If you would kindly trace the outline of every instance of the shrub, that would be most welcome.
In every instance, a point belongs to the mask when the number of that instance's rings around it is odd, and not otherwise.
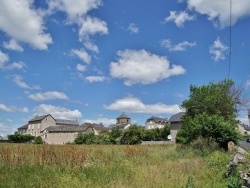
[[[37,136],[39,137],[35,137],[34,142],[34,144],[43,144],[43,140],[42,140],[41,136]]]

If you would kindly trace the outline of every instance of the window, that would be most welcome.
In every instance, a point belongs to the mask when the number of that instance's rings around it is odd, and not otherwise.
[[[40,124],[38,124],[38,129],[40,129]]]
[[[30,125],[28,125],[28,129],[30,129]]]
[[[32,124],[32,131],[34,128],[34,124]]]

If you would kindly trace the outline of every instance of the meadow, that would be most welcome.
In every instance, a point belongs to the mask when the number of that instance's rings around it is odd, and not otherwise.
[[[167,187],[172,188],[190,187],[217,188],[226,187],[229,180],[225,177],[226,167],[230,157],[228,153],[223,151],[214,151],[209,153],[199,152],[185,146],[185,148],[173,145],[150,145],[152,146],[138,145],[129,146],[121,145],[44,145],[22,144],[5,144],[0,144],[0,187],[9,188],[9,187],[28,188],[42,187],[55,188],[65,187],[69,188],[88,187],[131,188],[148,187],[152,188],[157,187]]]

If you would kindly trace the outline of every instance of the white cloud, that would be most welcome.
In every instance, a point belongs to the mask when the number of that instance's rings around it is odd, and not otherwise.
[[[58,11],[66,12],[69,21],[73,22],[77,22],[78,18],[83,16],[87,14],[87,12],[93,9],[95,9],[102,5],[102,1],[100,0],[73,0],[75,1],[67,0],[49,0],[51,1],[47,1],[49,6],[49,11],[55,11],[60,10]]]
[[[176,26],[180,28],[183,27],[184,27],[184,23],[187,21],[191,21],[195,19],[195,17],[190,15],[185,11],[178,12],[174,11],[170,11],[170,16],[166,18],[165,18],[164,22],[168,22],[173,21],[176,25]]]
[[[18,70],[24,69],[25,66],[26,68],[26,64],[24,62],[20,61],[21,62],[15,62],[3,68],[4,69],[10,70],[15,69],[20,69]]]
[[[59,99],[68,99],[67,95],[64,94],[64,93],[56,91],[47,91],[49,92],[41,93],[30,94],[28,97],[33,100],[40,101],[52,100]]]
[[[176,104],[172,105],[167,105],[162,103],[150,104],[144,104],[140,99],[130,96],[126,97],[125,98],[116,100],[115,102],[109,105],[104,105],[105,108],[109,110],[117,110],[123,112],[137,113],[156,114],[173,114],[177,113],[181,111],[180,107]]]
[[[229,47],[228,47],[222,43],[219,37],[218,37],[210,47],[209,49],[209,53],[212,54],[212,59],[215,61],[224,60],[225,58],[225,53],[227,53],[229,49]]]
[[[250,80],[247,80],[245,87],[248,88],[250,87]]]
[[[74,119],[81,118],[82,116],[81,112],[78,110],[70,110],[64,107],[54,106],[52,105],[42,104],[34,108],[34,114],[50,114],[54,117],[60,119]]]
[[[184,95],[180,93],[176,93],[174,96],[178,98],[184,98]]]
[[[84,119],[83,122],[86,123],[96,123],[97,124],[102,123],[102,124],[107,126],[111,124],[115,124],[116,123],[116,119],[101,118],[99,118],[95,120],[88,119]]]
[[[12,39],[8,42],[3,42],[3,47],[7,49],[15,51],[19,51],[22,52],[23,50],[22,46],[21,46],[17,43],[18,42],[13,39]]]
[[[40,86],[36,85],[29,85],[24,82],[22,76],[18,75],[13,75],[13,79],[12,81],[19,87],[25,89],[37,89],[35,90],[40,89]]]
[[[71,50],[72,54],[76,55],[79,59],[88,64],[91,62],[91,56],[83,49],[79,50],[75,49],[73,49]]]
[[[8,135],[12,134],[17,130],[15,129],[10,126],[6,125],[2,123],[0,123],[0,136],[5,137]]]
[[[187,1],[188,7],[189,9],[194,10],[200,14],[202,14],[207,15],[208,19],[209,20],[213,22],[214,26],[218,27],[223,28],[230,25],[230,1],[206,0],[189,0]],[[232,1],[232,25],[236,23],[238,19],[241,19],[250,15],[250,1],[248,0],[238,0],[236,1]]]
[[[0,110],[7,112],[13,112],[18,111],[27,113],[25,112],[29,112],[28,108],[27,107],[19,108],[15,106],[12,106],[8,107],[5,105],[4,104],[0,104]]]
[[[23,1],[15,0],[0,0],[0,30],[4,31],[9,36],[17,41],[23,42],[27,43],[33,47],[40,50],[44,50],[48,48],[48,45],[52,43],[52,39],[49,33],[45,33],[45,29],[43,20],[43,16],[39,12],[39,11],[34,8],[34,0],[21,0]]]
[[[8,54],[3,53],[0,49],[0,68],[2,68],[3,67],[5,63],[9,61],[9,57]]]
[[[98,53],[99,53],[99,50],[97,46],[93,43],[89,41],[85,42],[84,41],[84,46],[87,47],[85,48],[93,52]]]
[[[192,47],[196,46],[196,42],[192,42],[184,41],[175,45],[172,44],[170,39],[164,39],[161,41],[161,45],[168,49],[170,51],[184,51],[188,48],[186,47]]]
[[[87,81],[91,83],[96,82],[102,82],[106,80],[106,77],[104,76],[89,76],[85,78]]]
[[[79,31],[79,35],[80,39],[85,40],[83,39],[88,39],[90,35],[101,34],[108,34],[108,30],[106,22],[101,20],[97,18],[93,18],[88,16],[89,17],[83,18],[81,20],[81,27]]]
[[[137,24],[132,23],[130,24],[129,25],[127,29],[128,30],[132,33],[138,33],[139,32],[139,28],[135,25]]]
[[[86,70],[86,66],[85,66],[81,64],[77,64],[76,67],[77,71],[82,72],[84,72]]]
[[[185,69],[181,66],[173,64],[170,68],[170,61],[165,57],[152,54],[144,50],[138,50],[140,51],[127,49],[123,51],[118,51],[118,57],[117,62],[111,62],[110,67],[110,75],[115,78],[124,79],[124,85],[131,86],[135,84],[150,84],[155,83],[171,76],[185,74]]]

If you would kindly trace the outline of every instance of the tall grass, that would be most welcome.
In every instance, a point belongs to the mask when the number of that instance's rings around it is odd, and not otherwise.
[[[112,187],[116,188],[131,187],[177,187],[202,187],[225,187],[228,180],[223,177],[226,170],[226,165],[229,160],[229,155],[222,151],[215,151],[204,157],[198,154],[189,148],[177,148],[173,145],[146,146],[140,145],[133,146],[103,145],[61,145],[63,146],[51,145],[0,144],[0,187],[77,187]]]

